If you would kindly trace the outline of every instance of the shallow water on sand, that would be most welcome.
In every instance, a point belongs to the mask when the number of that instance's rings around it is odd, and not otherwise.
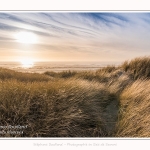
[[[79,71],[86,70],[94,70],[99,69],[108,65],[117,65],[121,63],[117,62],[36,62],[31,66],[25,67],[19,62],[0,62],[0,67],[2,67],[15,70],[18,71],[24,72],[39,73],[43,73],[47,71],[52,71],[57,72],[71,70]]]

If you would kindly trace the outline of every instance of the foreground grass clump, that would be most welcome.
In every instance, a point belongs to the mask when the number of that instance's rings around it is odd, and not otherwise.
[[[131,74],[133,78],[133,79],[137,79],[144,78],[144,79],[146,78],[150,78],[150,57],[138,57],[140,58],[136,58],[130,61],[131,62],[125,61],[121,66],[122,69],[123,67],[124,71],[125,71]]]
[[[21,81],[28,82],[41,81],[39,82],[44,81],[49,81],[50,79],[49,77],[43,74],[33,73],[26,73],[18,72],[13,70],[2,68],[0,68],[0,78],[1,80],[14,79]]]
[[[150,137],[150,94],[150,90],[149,88],[150,82],[148,79],[147,81],[141,80],[137,80],[130,86],[123,91],[120,97],[120,112],[119,121],[116,129],[116,133],[115,136],[120,137]]]
[[[28,128],[24,130],[24,133],[20,135],[14,135],[8,134],[0,136],[6,136],[10,137],[12,136],[35,137],[104,137],[110,135],[105,126],[107,115],[111,116],[111,114],[105,114],[105,118],[103,115],[108,104],[116,98],[110,93],[107,90],[103,85],[94,82],[91,84],[90,82],[81,80],[61,80],[45,82],[36,82],[32,83],[30,82],[26,83],[15,80],[0,80],[0,115],[1,125],[5,126],[10,125],[28,125]]]

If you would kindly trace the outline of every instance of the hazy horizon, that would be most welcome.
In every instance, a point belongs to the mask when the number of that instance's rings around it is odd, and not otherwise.
[[[77,62],[69,61],[59,61],[43,62],[39,62],[29,63],[25,64],[20,62],[11,62],[5,61],[7,62],[0,62],[0,67],[6,68],[8,69],[12,69],[18,71],[24,72],[39,73],[43,73],[47,71],[55,71],[53,72],[67,71],[71,70],[72,71],[81,71],[85,70],[87,71],[92,70],[96,70],[109,65],[112,66],[112,65],[117,67],[117,66],[121,64],[120,62],[95,62],[97,61],[89,62],[90,61],[83,62],[75,61]]]

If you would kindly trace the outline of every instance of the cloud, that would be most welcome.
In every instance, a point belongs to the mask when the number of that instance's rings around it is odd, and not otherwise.
[[[76,12],[68,13],[34,12],[26,13],[15,12],[13,13],[0,13],[0,30],[1,32],[0,41],[4,41],[7,43],[16,42],[13,35],[20,31],[26,31],[35,33],[39,38],[39,42],[40,46],[41,52],[46,46],[46,50],[49,51],[53,50],[61,53],[63,52],[68,53],[66,52],[83,53],[92,54],[92,59],[97,58],[96,54],[101,58],[100,53],[114,53],[113,59],[120,54],[120,59],[123,59],[125,54],[126,58],[131,57],[129,53],[132,51],[133,58],[137,53],[144,54],[149,54],[150,44],[149,45],[150,33],[150,25],[149,27],[150,19],[150,13],[95,13],[96,12],[90,13],[74,13]],[[2,44],[1,47],[5,48],[5,45]],[[14,44],[11,45],[14,46]]]

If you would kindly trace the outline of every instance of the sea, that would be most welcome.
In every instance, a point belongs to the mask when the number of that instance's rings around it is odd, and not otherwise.
[[[33,64],[29,64],[25,65],[20,63],[21,62],[0,62],[0,67],[1,67],[17,71],[22,72],[39,73],[43,73],[49,71],[57,72],[66,71],[81,71],[96,70],[109,65],[114,65],[116,66],[120,64],[120,62],[60,62],[56,61],[58,62],[34,62]]]

